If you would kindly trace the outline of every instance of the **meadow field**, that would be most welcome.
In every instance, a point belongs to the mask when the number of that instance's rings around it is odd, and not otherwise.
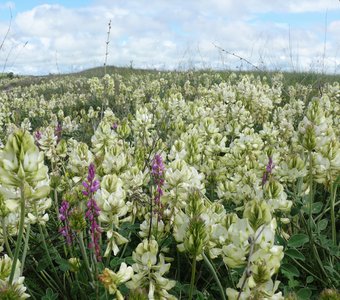
[[[43,76],[39,77],[2,75],[0,82],[0,299],[157,299],[235,299],[340,299],[339,198],[340,166],[340,76],[304,73],[190,71],[180,72],[162,72],[108,67],[89,70],[76,74]]]

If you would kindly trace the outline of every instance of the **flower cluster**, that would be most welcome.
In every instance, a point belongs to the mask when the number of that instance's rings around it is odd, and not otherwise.
[[[133,271],[132,267],[128,267],[125,263],[122,263],[118,272],[116,273],[111,270],[107,268],[104,269],[102,274],[100,276],[99,274],[99,279],[108,291],[110,295],[114,295],[118,300],[123,300],[124,298],[118,288],[118,286],[130,280],[133,275]]]
[[[277,291],[279,283],[275,278],[283,259],[283,246],[275,244],[278,239],[284,243],[308,221],[311,237],[322,232],[328,237],[333,230],[332,242],[326,238],[324,253],[332,253],[331,244],[336,245],[336,181],[340,170],[339,83],[325,85],[322,96],[311,99],[314,87],[300,84],[285,88],[283,74],[272,75],[270,80],[252,75],[162,72],[158,74],[105,75],[101,78],[59,78],[34,85],[14,87],[0,95],[0,248],[7,253],[0,262],[0,271],[18,267],[21,253],[34,247],[15,247],[17,260],[9,258],[15,240],[27,241],[34,231],[49,220],[48,210],[52,205],[62,224],[60,232],[69,246],[59,256],[51,255],[50,267],[58,266],[56,274],[66,270],[62,282],[67,285],[78,277],[84,289],[98,290],[98,278],[111,297],[122,298],[176,299],[174,295],[185,297],[186,290],[180,288],[189,281],[176,267],[189,258],[191,266],[209,261],[214,267],[219,262],[231,272],[235,287],[222,286],[229,299],[282,299],[282,293]],[[8,291],[20,299],[27,297],[20,273],[13,275],[11,286],[7,275],[0,277],[0,292]],[[310,203],[307,196],[322,195],[317,203]],[[58,275],[49,276],[47,267],[42,275],[57,281]],[[202,276],[197,279],[197,296],[202,285]],[[326,282],[329,271],[325,269],[322,280]],[[87,255],[84,239],[92,255]],[[49,230],[49,226],[42,229],[42,236]],[[212,296],[208,287],[204,292]],[[209,268],[200,268],[204,274]],[[321,214],[315,215],[320,206]],[[50,169],[45,165],[45,157]]]
[[[100,236],[102,231],[100,227],[97,222],[97,218],[99,215],[100,210],[94,198],[93,199],[93,194],[98,190],[100,185],[99,181],[95,179],[95,168],[94,164],[90,164],[88,171],[87,181],[82,182],[84,188],[83,195],[87,196],[89,199],[87,203],[87,210],[85,216],[89,221],[90,225],[90,229],[91,241],[89,244],[89,249],[94,249],[97,260],[101,261],[100,247],[99,242]]]
[[[13,282],[11,284],[9,281],[12,265],[12,259],[6,254],[0,258],[0,299],[26,299],[30,297],[26,292],[27,288],[23,285],[24,277],[20,276],[20,264],[16,265],[15,273]]]
[[[158,154],[156,154],[152,162],[151,171],[151,176],[153,181],[156,186],[156,188],[154,194],[154,202],[157,208],[157,212],[159,220],[162,216],[162,208],[163,206],[160,200],[163,195],[164,176],[165,170],[162,157]]]
[[[163,254],[159,252],[159,248],[158,243],[154,240],[150,240],[144,239],[136,248],[132,256],[133,259],[136,263],[132,265],[133,271],[135,272],[130,282],[126,284],[131,290],[146,289],[145,294],[148,295],[148,299],[167,299],[171,300],[177,298],[167,292],[175,285],[175,281],[168,279],[162,276],[170,270],[170,264],[165,262],[165,258]]]
[[[59,212],[59,218],[63,223],[64,221],[64,226],[60,228],[60,233],[65,237],[68,244],[71,245],[73,239],[70,226],[69,223],[69,218],[70,210],[69,212],[70,206],[68,201],[63,200],[60,207]]]

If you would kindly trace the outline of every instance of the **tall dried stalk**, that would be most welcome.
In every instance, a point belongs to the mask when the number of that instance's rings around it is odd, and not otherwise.
[[[107,71],[106,67],[107,67],[108,50],[108,48],[110,40],[111,23],[111,20],[109,20],[108,27],[107,37],[106,44],[105,60],[104,65],[104,75],[106,75]]]

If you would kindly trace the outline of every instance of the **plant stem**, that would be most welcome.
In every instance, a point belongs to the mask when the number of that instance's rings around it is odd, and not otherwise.
[[[312,253],[317,264],[324,276],[329,280],[328,275],[325,270],[322,262],[319,255],[316,247],[315,244],[313,236],[312,229],[308,226],[307,222],[304,217],[302,213],[299,214],[301,214],[300,216],[304,226],[308,234],[309,238],[310,246],[312,250]]]
[[[225,295],[224,290],[220,281],[217,275],[216,271],[214,267],[210,261],[205,254],[206,253],[202,253],[202,254],[204,261],[208,267],[214,278],[220,290],[221,299],[226,300],[226,296]]]
[[[153,205],[153,198],[151,198],[150,205],[150,222],[148,236],[148,241],[150,241],[152,230],[152,221],[153,207],[152,203]]]
[[[43,246],[45,250],[47,257],[48,261],[52,268],[52,270],[55,276],[55,278],[58,284],[62,289],[63,287],[63,291],[66,292],[64,287],[58,275],[49,252],[49,250],[46,242],[45,235],[42,228],[41,224],[38,223],[39,232],[42,239]]]
[[[176,276],[176,280],[179,281],[180,281],[181,268],[179,267],[181,266],[180,263],[180,258],[179,251],[177,251],[177,265]]]
[[[313,188],[313,184],[312,159],[312,153],[313,152],[309,151],[309,190],[310,188],[309,195],[309,215],[308,224],[306,225],[309,236],[310,244],[314,257],[318,264],[321,270],[325,277],[329,280],[328,275],[324,268],[323,264],[321,260],[317,249],[315,245],[313,233],[313,226],[314,228],[312,213],[312,209],[314,198]]]
[[[54,200],[56,215],[57,220],[59,220],[59,212],[58,193],[56,187],[54,190]]]
[[[196,259],[196,255],[194,255],[193,260],[192,267],[191,278],[189,292],[189,300],[192,300],[194,284],[195,280],[196,268],[196,264],[197,260]]]
[[[336,234],[336,230],[335,213],[335,202],[337,190],[337,184],[332,184],[331,186],[330,205],[331,220],[332,236],[333,245],[336,246],[337,242]]]
[[[23,272],[23,270],[24,266],[27,253],[28,248],[28,244],[30,233],[30,223],[28,223],[26,230],[25,240],[24,244],[24,248],[21,261],[21,265],[20,274],[24,273]]]
[[[83,235],[82,231],[79,235],[79,239],[78,237],[81,252],[84,259],[86,269],[89,277],[92,282],[94,283],[94,280],[93,275],[90,268],[89,261],[87,256],[85,247],[83,239]]]
[[[59,286],[54,280],[45,270],[37,272],[35,268],[32,268],[33,272],[45,283],[49,285],[52,289],[57,290],[59,290],[60,293],[63,294],[63,292],[60,288]],[[34,256],[32,258],[35,264],[36,268],[38,267],[38,263]]]
[[[312,210],[313,202],[314,198],[313,191],[313,181],[312,164],[312,155],[310,151],[309,154],[309,221],[308,219],[310,231],[313,232],[312,228],[313,228]]]
[[[292,258],[292,259],[294,262],[296,264],[302,269],[306,272],[312,276],[316,279],[320,281],[324,286],[327,286],[327,283],[317,276],[310,271],[296,260],[297,259]]]
[[[10,247],[7,236],[7,231],[5,223],[5,219],[6,218],[2,217],[2,229],[3,237],[6,249],[7,252],[9,257],[12,258],[13,258],[13,254],[10,248]]]
[[[326,208],[321,214],[320,212],[320,215],[315,218],[315,222],[316,221],[322,218],[323,215],[324,217],[325,213],[327,213],[330,209],[330,207]],[[340,201],[338,201],[333,204],[333,208],[334,208],[340,204]]]
[[[9,280],[9,284],[11,285],[13,281],[16,267],[19,255],[19,252],[21,247],[23,231],[25,218],[25,203],[24,186],[24,182],[22,182],[20,188],[20,192],[21,196],[20,201],[20,215],[19,226],[19,230],[17,238],[14,256],[10,275]]]

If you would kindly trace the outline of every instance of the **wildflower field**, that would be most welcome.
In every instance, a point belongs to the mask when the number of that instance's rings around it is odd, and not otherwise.
[[[340,299],[339,213],[340,151],[340,78],[317,85],[301,81],[287,81],[286,74],[268,74],[201,72],[131,72],[124,73],[114,72],[98,77],[80,75],[33,78],[0,77],[0,299],[160,299]]]

